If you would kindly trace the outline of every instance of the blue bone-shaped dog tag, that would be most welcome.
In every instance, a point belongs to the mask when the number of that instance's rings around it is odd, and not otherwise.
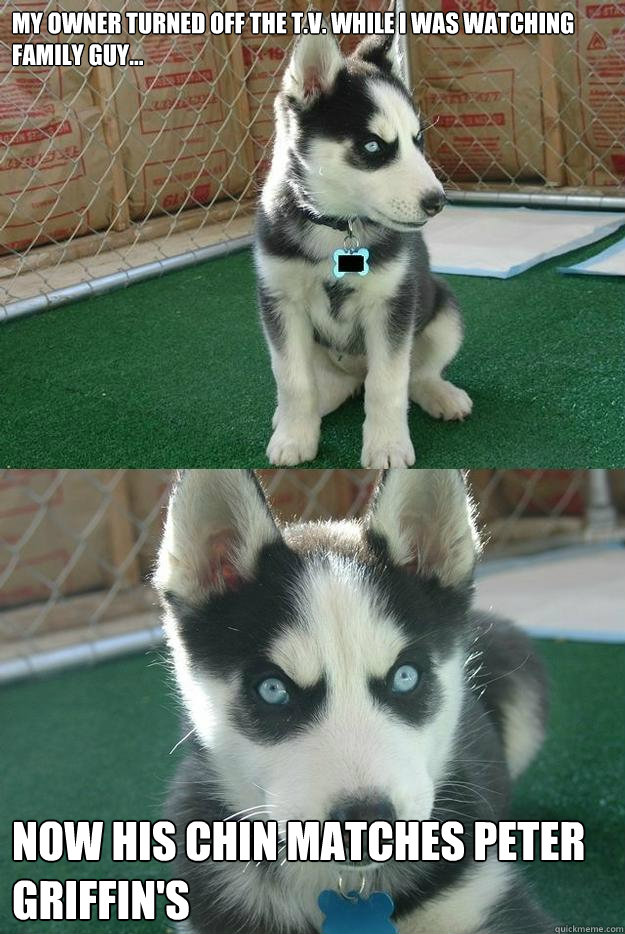
[[[369,250],[365,248],[357,249],[338,249],[334,251],[333,256],[334,263],[333,272],[334,276],[339,279],[348,273],[356,273],[361,276],[367,275],[369,271]]]
[[[375,892],[365,898],[352,891],[345,897],[334,890],[323,890],[319,896],[318,903],[325,916],[320,934],[397,934],[397,928],[390,918],[395,908],[392,898],[386,892]]]

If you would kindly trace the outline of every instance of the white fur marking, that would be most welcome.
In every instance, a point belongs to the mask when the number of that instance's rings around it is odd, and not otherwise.
[[[515,688],[512,699],[502,704],[504,723],[504,741],[506,756],[512,778],[516,778],[524,771],[536,754],[544,739],[544,728],[541,720],[538,697],[524,685],[523,688]]]

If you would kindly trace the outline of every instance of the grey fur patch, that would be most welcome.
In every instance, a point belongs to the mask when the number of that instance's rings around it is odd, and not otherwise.
[[[412,270],[404,279],[399,289],[393,296],[389,302],[389,312],[387,322],[388,337],[392,348],[396,350],[403,346],[407,338],[412,336],[414,329],[414,324],[417,311],[417,283]]]
[[[279,350],[284,346],[284,329],[282,319],[276,301],[269,290],[261,284],[259,284],[258,292],[260,312],[266,333],[268,338],[275,347]]]
[[[338,280],[332,282],[324,281],[323,287],[329,302],[329,312],[331,317],[336,320],[340,318],[342,307],[347,298],[355,291],[352,287]]]
[[[554,934],[555,922],[547,917],[535,903],[523,885],[518,879],[513,884],[499,904],[490,915],[484,928],[490,934]]]

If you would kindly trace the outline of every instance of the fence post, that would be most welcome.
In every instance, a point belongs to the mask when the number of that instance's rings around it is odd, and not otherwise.
[[[614,530],[617,520],[616,511],[612,502],[608,473],[606,469],[589,469],[588,474],[588,481],[586,523],[586,533],[588,537],[593,537],[597,534]]]

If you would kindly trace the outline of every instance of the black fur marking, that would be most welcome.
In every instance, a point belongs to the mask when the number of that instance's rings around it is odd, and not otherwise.
[[[364,332],[362,326],[359,324],[354,327],[347,340],[339,346],[337,343],[330,340],[316,328],[313,330],[313,339],[319,345],[347,355],[359,356],[365,354],[366,349]]]
[[[393,63],[391,57],[391,52],[394,39],[394,35],[385,35],[383,36],[368,36],[361,41],[355,53],[354,57],[372,64],[390,76],[392,72]]]
[[[433,660],[427,655],[419,644],[415,643],[413,647],[405,650],[387,677],[382,679],[372,679],[369,685],[371,693],[379,705],[386,708],[394,715],[411,725],[420,725],[433,716],[442,699],[440,684],[432,664]],[[389,680],[396,667],[403,664],[413,664],[419,672],[419,681],[414,691],[406,694],[393,694]]]
[[[366,536],[369,551],[376,558],[366,568],[365,572],[370,584],[379,596],[388,613],[402,628],[411,641],[395,664],[414,664],[421,676],[419,683],[413,692],[403,695],[392,694],[387,678],[372,680],[369,689],[378,702],[409,723],[421,724],[435,713],[442,697],[440,684],[436,671],[437,660],[446,657],[465,637],[468,611],[472,594],[472,583],[468,582],[458,587],[444,587],[434,578],[426,578],[391,562],[385,537],[368,530]]]
[[[259,283],[258,292],[260,311],[266,334],[271,343],[279,350],[284,346],[284,328],[282,319],[277,302],[268,289],[263,285]]]
[[[404,249],[411,249],[413,238],[421,236],[417,233],[404,233],[386,228],[381,228],[381,235],[372,240],[368,245],[370,252],[369,262],[375,270],[396,259]]]
[[[394,565],[388,559],[373,563],[367,567],[367,576],[379,595],[389,614],[418,645],[424,657],[445,656],[453,649],[466,624],[466,616],[472,597],[473,586],[471,580],[457,587],[445,587],[434,577],[425,577],[401,566]],[[380,555],[386,551],[383,538],[368,531],[365,535],[371,551]]]
[[[355,167],[369,171],[373,171],[391,164],[396,160],[399,154],[399,142],[397,138],[389,143],[370,133],[362,135],[348,154],[347,161]],[[364,145],[371,141],[375,141],[379,147],[378,152],[368,152]]]
[[[323,287],[329,302],[329,312],[331,317],[336,320],[340,318],[342,306],[345,301],[354,291],[352,287],[338,280],[332,282],[324,281]]]
[[[263,208],[259,206],[256,219],[256,234],[265,251],[271,255],[285,259],[298,259],[310,262],[317,262],[313,258],[308,256],[302,246],[302,233],[298,221],[297,212],[292,207],[278,213],[275,222],[269,218]]]
[[[349,160],[360,168],[373,170],[391,162],[397,156],[399,149],[398,140],[388,143],[376,137],[367,128],[378,109],[370,93],[371,73],[354,59],[350,59],[340,71],[330,92],[319,96],[312,105],[305,108],[296,107],[299,128],[298,145],[302,155],[306,156],[313,140],[320,138],[350,142]],[[402,82],[385,73],[384,80],[402,94],[413,108],[413,103]],[[374,137],[381,143],[381,152],[372,154],[363,149],[363,144]]]
[[[436,276],[432,276],[431,279],[433,287],[432,300],[433,307],[436,312],[446,305],[450,305],[455,306],[459,311],[457,301],[454,294],[448,285],[441,279]]]
[[[306,154],[313,139],[349,140],[354,146],[360,141],[376,111],[376,106],[369,92],[368,77],[361,65],[361,69],[349,69],[345,67],[340,70],[330,93],[320,95],[311,106],[299,111],[298,119],[301,136],[299,145],[302,153]]]
[[[485,922],[485,928],[491,934],[508,934],[522,930],[523,934],[552,934],[556,928],[556,924],[553,919],[548,918],[534,902],[520,881],[516,878],[502,901],[493,911]]]
[[[230,712],[233,721],[245,735],[254,741],[273,745],[301,731],[322,714],[322,707],[326,698],[326,685],[324,680],[309,688],[301,688],[296,685],[282,672],[269,662],[250,667],[243,674],[243,682],[240,695]],[[278,677],[284,681],[290,696],[289,703],[282,705],[269,705],[260,698],[256,689],[262,680],[269,677]]]
[[[200,606],[194,607],[175,597],[171,598],[184,644],[197,665],[214,675],[225,678],[235,675],[243,668],[268,666],[268,649],[293,612],[293,589],[303,566],[302,558],[280,540],[263,548],[258,557],[254,581],[243,581],[236,589],[212,596]]]
[[[315,342],[320,346],[324,347],[329,348],[331,347],[331,343],[315,328],[313,331],[313,338]]]
[[[344,348],[337,348],[341,351],[349,355],[358,356],[365,354],[366,350],[366,346],[364,330],[359,323],[352,332],[349,339]]]
[[[387,320],[387,330],[390,343],[392,348],[397,350],[403,346],[408,336],[412,334],[417,310],[417,282],[411,268],[404,278],[398,290],[389,301],[389,312]]]

